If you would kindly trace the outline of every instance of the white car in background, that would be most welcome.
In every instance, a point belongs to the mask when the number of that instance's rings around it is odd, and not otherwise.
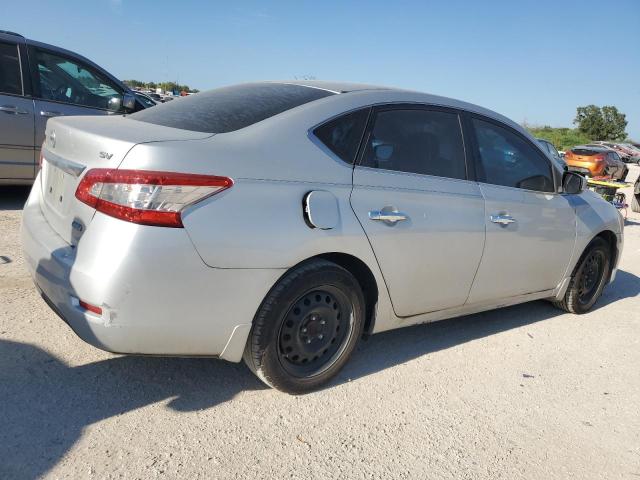
[[[310,391],[329,381],[349,359],[360,336],[539,299],[548,299],[574,314],[589,311],[615,273],[623,242],[623,221],[613,206],[586,189],[583,177],[563,170],[538,143],[516,123],[479,106],[423,93],[363,85],[319,82],[264,82],[220,88],[123,117],[54,118],[48,122],[41,169],[23,213],[22,241],[26,260],[42,297],[86,342],[109,351],[135,354],[212,356],[236,362],[242,359],[265,383],[292,394]]]

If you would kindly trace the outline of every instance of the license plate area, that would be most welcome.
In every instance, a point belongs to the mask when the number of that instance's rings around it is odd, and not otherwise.
[[[44,195],[46,203],[54,210],[60,213],[64,212],[68,203],[66,196],[68,192],[67,186],[71,180],[71,176],[49,162],[47,165],[45,181]]]

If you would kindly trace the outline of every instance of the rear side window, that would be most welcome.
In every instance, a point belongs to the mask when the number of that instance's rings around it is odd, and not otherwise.
[[[539,191],[550,192],[554,191],[554,185],[552,173],[549,161],[538,152],[535,148],[514,132],[508,129],[489,122],[474,118],[473,122],[478,148],[478,157],[481,162],[478,166],[480,181],[491,184]]]
[[[348,163],[353,163],[366,125],[369,111],[368,108],[346,114],[330,121],[319,127],[314,130],[314,135],[335,154],[344,161]]]
[[[174,128],[209,133],[225,133],[241,129],[298,106],[334,94],[324,90],[297,85],[260,83],[252,83],[220,88],[182,98],[132,114],[127,118]]]
[[[443,111],[420,109],[394,109],[378,111],[372,131],[369,137],[362,162],[363,166],[382,169],[459,179],[466,179],[465,156],[460,122],[457,114]]]
[[[0,93],[20,95],[23,95],[22,82],[17,45],[11,44],[0,43]]]

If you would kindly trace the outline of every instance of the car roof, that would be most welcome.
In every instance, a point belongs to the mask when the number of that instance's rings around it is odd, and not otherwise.
[[[303,86],[325,90],[334,93],[344,93],[367,90],[400,90],[394,88],[358,83],[329,81],[307,80],[294,80],[290,81],[280,81],[268,82],[271,83],[275,83],[295,85]]]

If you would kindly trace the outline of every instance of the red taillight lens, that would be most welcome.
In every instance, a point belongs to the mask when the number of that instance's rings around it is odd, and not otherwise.
[[[231,187],[234,181],[227,177],[167,172],[135,170],[91,169],[83,178],[77,188],[75,196],[84,203],[107,215],[138,224],[182,228],[181,212],[184,208]]]
[[[605,159],[604,155],[597,155],[594,157],[594,161],[597,162],[603,162]]]
[[[82,308],[86,310],[94,313],[98,315],[102,315],[102,309],[99,307],[88,303],[82,300],[79,300],[79,304]]]

